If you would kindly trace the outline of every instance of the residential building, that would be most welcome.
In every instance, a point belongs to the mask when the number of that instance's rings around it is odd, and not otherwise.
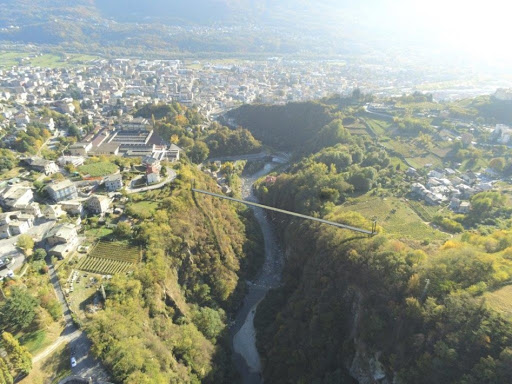
[[[110,192],[116,191],[122,189],[123,187],[123,182],[122,175],[120,174],[113,174],[115,175],[110,175],[105,178],[104,181],[105,185],[105,189]]]
[[[104,214],[109,208],[111,203],[111,199],[106,196],[102,195],[92,195],[87,201],[87,209],[91,212],[97,214]]]
[[[71,164],[76,167],[83,165],[85,161],[85,158],[81,156],[61,156],[57,161],[58,165],[64,166],[68,164]]]
[[[73,243],[77,243],[78,237],[77,231],[75,226],[70,224],[61,224],[54,227],[46,234],[45,239],[49,246],[53,246],[59,244]]]
[[[512,135],[512,127],[502,124],[497,124],[493,133],[499,143],[503,144],[507,144],[510,142]]]
[[[29,187],[23,184],[14,184],[16,185],[9,186],[0,193],[0,202],[3,206],[8,208],[12,208],[16,206],[24,206],[32,202],[34,197],[33,192]]]
[[[71,215],[78,215],[80,216],[83,212],[83,206],[82,202],[78,201],[74,201],[70,200],[71,201],[61,201],[60,204],[62,210]]]
[[[76,142],[78,143],[72,144],[69,148],[69,152],[70,152],[72,156],[87,156],[88,152],[92,149],[92,143]]]
[[[60,171],[58,166],[54,161],[46,160],[42,158],[36,157],[31,157],[33,158],[24,159],[23,162],[28,165],[29,168],[38,172],[43,173],[47,176],[57,173]]]
[[[62,209],[61,205],[57,204],[58,205],[48,205],[45,209],[43,213],[45,218],[49,220],[56,220],[62,217],[65,213]]]
[[[61,182],[49,185],[46,188],[50,196],[54,201],[59,202],[63,200],[72,200],[78,197],[77,189],[75,185],[70,180],[66,180]]]

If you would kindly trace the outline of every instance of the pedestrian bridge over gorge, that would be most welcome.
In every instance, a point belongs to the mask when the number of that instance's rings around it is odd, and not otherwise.
[[[234,198],[210,192],[192,188],[192,191],[198,193],[207,195],[248,205],[292,216],[314,221],[333,226],[338,228],[345,229],[356,232],[365,234],[369,236],[373,236],[377,233],[376,230],[376,221],[373,222],[372,227],[372,231],[347,225],[327,220],[305,215],[285,210],[256,203],[244,200]]]

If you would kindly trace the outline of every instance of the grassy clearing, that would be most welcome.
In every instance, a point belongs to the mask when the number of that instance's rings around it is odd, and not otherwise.
[[[80,166],[78,169],[81,174],[85,175],[89,175],[92,177],[99,177],[109,175],[115,173],[119,169],[117,165],[109,162],[96,162]]]
[[[409,167],[403,160],[398,157],[390,157],[390,161],[393,166],[395,167],[398,165],[400,165],[400,169],[403,171],[408,169]]]
[[[66,344],[64,343],[54,351],[51,355],[35,364],[34,365],[29,375],[19,382],[22,384],[38,384],[57,383],[64,378],[71,375],[72,373],[70,365],[70,353]]]
[[[85,232],[86,236],[88,242],[93,242],[97,241],[97,240],[108,236],[112,234],[113,230],[104,226],[102,226],[98,228],[93,228]]]
[[[4,172],[0,175],[0,179],[2,180],[6,180],[17,177],[24,171],[24,169],[20,167],[16,167]]]
[[[52,68],[69,67],[76,65],[81,65],[98,58],[96,56],[77,54],[61,54],[51,53],[39,55],[32,52],[16,51],[12,51],[10,52],[4,52],[0,53],[0,67],[8,67],[20,65],[27,65]]]
[[[508,285],[497,290],[493,292],[488,292],[484,294],[488,304],[495,310],[500,313],[508,319],[512,320],[512,285]]]
[[[88,274],[85,278],[83,273],[80,278],[74,282],[74,291],[70,294],[69,298],[71,309],[75,313],[84,321],[86,320],[87,306],[94,303],[94,298],[98,293],[98,289],[102,281],[102,275]],[[94,281],[90,280],[93,278],[95,279]]]
[[[158,203],[149,201],[139,201],[141,202],[131,203],[129,205],[130,212],[136,216],[146,215],[155,213],[158,207]]]
[[[436,206],[428,206],[421,202],[413,200],[409,200],[408,203],[409,205],[418,215],[423,220],[427,222],[431,222],[436,215],[441,211],[440,207]]]
[[[422,168],[426,166],[424,165],[431,164],[435,167],[437,166],[441,166],[442,165],[442,161],[437,157],[431,154],[426,154],[426,155],[415,157],[407,157],[406,160],[415,168]]]
[[[366,122],[370,127],[376,135],[381,136],[386,134],[389,129],[391,125],[389,122],[381,120],[373,119],[366,119]]]
[[[20,343],[26,347],[32,355],[35,355],[57,340],[63,329],[62,325],[58,322],[54,322],[45,329],[38,330],[32,333],[28,333],[20,337]]]
[[[393,197],[382,198],[375,196],[370,196],[367,194],[354,199],[345,203],[342,207],[343,210],[358,212],[369,219],[376,217],[378,224],[383,228],[385,232],[398,238],[405,238],[417,240],[444,240],[448,238],[448,235],[437,230],[424,223],[415,211],[404,200]]]
[[[351,135],[368,135],[368,131],[365,124],[359,120],[358,120],[353,123],[345,126],[345,128],[349,131]]]

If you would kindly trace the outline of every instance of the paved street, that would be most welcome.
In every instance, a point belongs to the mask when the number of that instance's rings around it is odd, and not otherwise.
[[[75,325],[72,319],[70,310],[66,302],[57,276],[53,266],[49,265],[49,270],[51,282],[54,287],[56,295],[62,305],[63,315],[66,325],[59,339],[38,355],[33,358],[34,362],[38,361],[47,356],[63,343],[69,343],[69,348],[71,352],[69,359],[73,355],[77,361],[77,366],[71,369],[73,374],[85,378],[92,378],[96,381],[104,381],[108,380],[108,374],[100,362],[90,354],[91,343],[86,334]]]
[[[168,167],[167,168],[167,176],[162,182],[144,187],[138,188],[132,188],[131,185],[127,187],[126,186],[126,191],[129,195],[130,194],[149,191],[152,190],[158,189],[169,183],[173,181],[176,177],[177,176],[175,171]]]

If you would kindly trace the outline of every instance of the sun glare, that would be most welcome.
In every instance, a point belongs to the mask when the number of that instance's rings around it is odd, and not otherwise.
[[[500,0],[479,1],[449,0],[432,0],[430,1],[416,1],[417,11],[425,16],[424,20],[428,23],[427,27],[432,31],[432,35],[442,42],[446,43],[451,48],[473,56],[491,60],[512,60],[512,50],[510,46],[510,18],[512,7],[511,2]]]
[[[426,43],[433,43],[452,50],[455,54],[459,53],[483,60],[492,61],[512,61],[512,50],[510,46],[510,38],[512,34],[510,30],[510,18],[512,14],[512,2],[501,0],[476,1],[472,0],[415,0],[409,1],[392,2],[391,10],[404,27],[415,30]]]

